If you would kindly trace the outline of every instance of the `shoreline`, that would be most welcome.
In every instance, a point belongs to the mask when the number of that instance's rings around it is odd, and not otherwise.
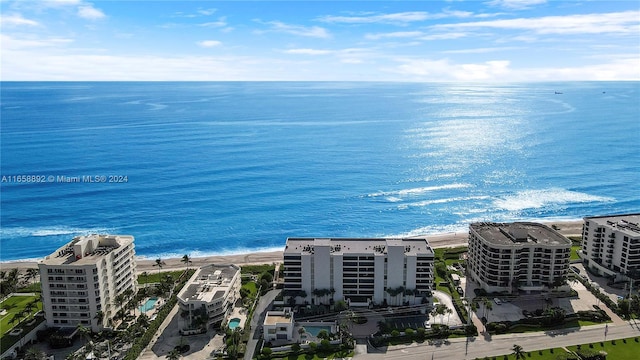
[[[283,250],[274,251],[254,252],[230,255],[219,255],[191,258],[190,268],[195,268],[210,264],[226,264],[247,265],[266,264],[282,262],[283,258]],[[412,237],[426,237],[429,243],[432,248],[438,248],[464,246],[468,244],[468,232],[457,232],[433,234],[429,235],[411,236]],[[538,222],[551,227],[554,225],[558,228],[558,232],[565,236],[581,236],[583,220],[576,221],[562,221]],[[155,259],[150,259],[143,257],[136,257],[137,271],[138,274],[158,270]],[[20,269],[37,268],[38,261],[19,261],[14,261],[0,262],[0,268],[5,269],[16,268]],[[173,271],[182,270],[188,267],[182,262],[181,258],[169,258],[163,259],[162,271]]]

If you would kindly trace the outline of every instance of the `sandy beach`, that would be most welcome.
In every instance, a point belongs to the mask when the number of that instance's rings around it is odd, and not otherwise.
[[[209,264],[236,264],[241,266],[251,264],[268,264],[282,261],[283,257],[283,251],[273,251],[269,252],[256,252],[245,254],[192,258],[189,267],[198,267]],[[466,245],[468,240],[468,232],[457,232],[455,233],[447,233],[428,235],[423,235],[428,239],[429,243],[433,248],[452,247]],[[550,227],[555,225],[560,233],[566,236],[580,236],[582,232],[582,221],[558,221],[554,222],[542,222]],[[138,273],[153,271],[158,271],[155,259],[141,258],[137,258],[137,269]],[[184,269],[186,267],[181,258],[169,258],[162,259],[163,263],[162,268],[163,271]],[[37,267],[37,262],[18,262],[0,262],[0,268],[4,270],[13,268],[24,269]]]

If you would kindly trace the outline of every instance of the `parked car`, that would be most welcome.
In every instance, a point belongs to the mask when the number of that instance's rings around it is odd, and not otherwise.
[[[502,302],[499,298],[495,298],[493,299],[494,301],[497,305],[501,305],[502,303]]]
[[[458,286],[456,289],[456,290],[461,296],[464,295],[464,292],[461,286]]]

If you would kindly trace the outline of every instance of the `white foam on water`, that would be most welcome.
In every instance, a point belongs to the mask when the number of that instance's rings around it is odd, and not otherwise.
[[[454,184],[449,184],[433,186],[411,188],[392,191],[383,191],[375,193],[369,194],[368,193],[367,197],[378,197],[382,196],[386,197],[397,196],[411,196],[423,194],[429,192],[441,190],[454,189],[467,188],[472,186],[470,184],[460,183],[452,183]]]
[[[280,252],[284,250],[284,244],[283,246],[258,248],[245,248],[225,249],[217,251],[189,251],[165,253],[154,255],[136,256],[140,259],[148,259],[146,260],[161,258],[161,259],[178,258],[182,258],[187,253],[192,258],[197,258],[217,256],[233,256],[244,255],[249,256],[257,253]]]
[[[74,228],[62,226],[55,226],[53,227],[34,228],[24,227],[3,227],[0,231],[3,238],[39,237],[45,237],[67,235],[79,235],[112,233],[114,229],[100,228]]]
[[[469,225],[466,223],[456,223],[458,224],[442,225],[430,225],[413,229],[403,233],[383,236],[386,237],[394,238],[403,237],[411,237],[425,235],[442,235],[456,233],[468,233]]]
[[[610,197],[599,196],[558,188],[551,188],[549,189],[521,191],[515,194],[510,195],[494,200],[494,204],[497,208],[510,211],[518,211],[528,209],[533,209],[557,206],[574,203],[607,202],[616,201]]]
[[[405,209],[411,207],[423,207],[435,204],[440,204],[444,203],[462,201],[477,200],[481,200],[489,198],[489,196],[472,196],[470,197],[457,197],[437,199],[427,200],[416,202],[411,203],[398,206],[398,209]]]

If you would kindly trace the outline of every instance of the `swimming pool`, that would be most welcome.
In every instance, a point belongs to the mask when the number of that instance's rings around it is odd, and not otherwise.
[[[331,332],[331,327],[329,326],[321,326],[309,325],[305,325],[304,328],[306,332],[314,336],[316,338],[320,331],[325,330],[330,334]]]
[[[241,320],[238,318],[232,318],[231,320],[230,318],[228,325],[229,329],[233,330],[234,329],[239,326]]]
[[[149,298],[143,305],[139,307],[140,312],[146,312],[154,308],[156,301],[157,303],[158,298],[154,298],[156,297],[152,298]]]

